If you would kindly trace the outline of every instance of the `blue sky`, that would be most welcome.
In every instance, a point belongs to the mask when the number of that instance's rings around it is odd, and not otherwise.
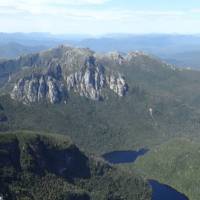
[[[65,34],[69,33],[99,35],[99,34],[116,33],[200,33],[200,0],[127,0],[0,0],[0,32],[49,32],[59,34]]]

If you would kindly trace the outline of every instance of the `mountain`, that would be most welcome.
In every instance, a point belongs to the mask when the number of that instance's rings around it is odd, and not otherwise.
[[[8,133],[0,134],[0,196],[6,200],[44,200],[48,199],[71,200],[146,200],[151,199],[151,190],[148,184],[139,177],[134,174],[130,174],[115,168],[109,165],[102,160],[91,155],[87,155],[80,151],[67,137],[39,133],[27,132],[17,132],[13,133]]]
[[[0,45],[5,44],[3,45],[10,43],[17,43],[26,46],[49,46],[49,47],[53,46],[72,41],[77,42],[89,37],[91,37],[87,35],[75,34],[70,34],[56,35],[48,33],[42,32],[24,33],[17,32],[15,33],[5,33],[1,32],[0,35]]]
[[[15,58],[23,55],[41,51],[44,50],[63,44],[66,44],[71,45],[76,43],[90,36],[86,35],[71,34],[61,35],[56,35],[48,33],[40,33],[34,32],[36,33],[0,33],[0,59],[4,59]]]
[[[13,42],[11,43],[9,43],[0,45],[0,58],[3,59],[13,58],[26,54],[28,54],[36,52],[47,49],[49,48],[46,46],[27,46],[23,45]]]
[[[94,153],[98,155],[115,150],[137,150],[141,148],[149,149],[141,164],[137,164],[136,172],[144,174],[148,178],[154,178],[170,185],[194,199],[199,195],[198,191],[191,194],[191,187],[187,186],[194,177],[194,173],[198,175],[198,146],[195,142],[195,151],[191,153],[190,167],[188,166],[184,156],[192,150],[190,142],[186,142],[181,146],[181,138],[199,139],[200,119],[200,72],[196,70],[180,69],[157,58],[140,51],[125,53],[114,52],[106,53],[97,53],[85,48],[72,48],[64,45],[38,53],[34,53],[13,59],[5,60],[0,62],[0,81],[1,91],[0,100],[2,119],[0,125],[1,131],[19,132],[23,131],[50,132],[55,136],[66,135],[71,137],[75,144],[89,154]],[[91,187],[100,181],[89,182],[90,188],[84,188],[85,181],[78,185],[78,195],[85,195],[89,198],[94,199],[93,195],[102,193],[94,190],[99,188],[103,191],[102,195],[107,195],[104,185],[104,181],[100,183],[102,187]],[[49,180],[43,182],[33,179],[32,183],[36,182],[47,188],[46,183],[56,182],[51,178],[46,178]],[[42,192],[28,185],[23,191],[38,191],[37,196]],[[57,174],[54,169],[46,167],[45,171]],[[39,154],[39,158],[46,161],[44,154]],[[60,187],[54,190],[64,191]],[[63,192],[55,192],[59,196]],[[121,191],[115,187],[114,191]],[[165,149],[161,151],[157,147]],[[169,176],[173,170],[173,176]],[[49,166],[44,163],[44,167]],[[17,188],[16,184],[12,188]],[[45,193],[49,195],[49,190]]]
[[[17,61],[21,67],[25,66],[32,69],[27,71],[27,75],[17,81],[11,93],[11,98],[26,103],[34,103],[47,101],[53,103],[66,102],[71,90],[78,93],[80,95],[95,100],[103,99],[102,89],[108,88],[121,97],[125,95],[128,89],[128,87],[123,76],[119,73],[115,72],[115,74],[101,64],[94,55],[94,52],[87,49],[77,49],[61,46],[60,48],[54,49],[48,52],[33,55],[30,59],[23,59]]]
[[[0,63],[0,72],[2,76],[1,82],[2,84],[0,102],[8,119],[9,129],[13,130],[20,129],[26,130],[47,131],[69,135],[73,140],[77,144],[86,151],[93,152],[99,154],[114,150],[125,149],[149,148],[168,139],[182,135],[198,135],[200,114],[198,108],[199,104],[200,82],[200,73],[196,71],[181,70],[158,59],[141,52],[131,52],[127,54],[122,54],[115,52],[103,54],[96,53],[88,49],[75,48],[63,46],[42,52],[19,57],[21,58],[8,60]]]

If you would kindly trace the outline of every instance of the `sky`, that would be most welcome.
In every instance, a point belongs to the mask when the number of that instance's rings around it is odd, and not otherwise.
[[[48,32],[56,34],[84,34],[97,35],[113,33],[132,33],[136,34],[145,33],[180,33],[189,34],[200,33],[200,0],[0,0],[0,32]]]

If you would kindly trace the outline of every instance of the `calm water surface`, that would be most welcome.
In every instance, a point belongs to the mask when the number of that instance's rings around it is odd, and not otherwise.
[[[154,180],[149,180],[149,184],[152,186],[153,192],[152,196],[152,200],[189,200],[186,196],[180,193],[171,187],[160,183]],[[116,151],[104,154],[102,157],[107,161],[111,163],[111,164],[130,163],[135,162],[136,159],[141,156],[142,156],[149,151],[146,149],[142,149],[138,151]]]
[[[126,163],[131,163],[135,161],[139,156],[143,156],[148,150],[146,149],[142,149],[138,151],[116,151],[104,154],[103,157],[104,159],[113,164]]]

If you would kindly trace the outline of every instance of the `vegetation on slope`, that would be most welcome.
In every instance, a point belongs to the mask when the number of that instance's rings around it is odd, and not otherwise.
[[[30,130],[52,132],[69,135],[78,145],[85,150],[101,154],[108,151],[134,149],[144,147],[151,147],[176,137],[189,135],[195,137],[199,135],[200,115],[199,111],[200,87],[200,72],[195,71],[179,70],[158,60],[141,53],[133,54],[131,60],[127,63],[120,64],[105,56],[97,58],[99,63],[103,65],[108,69],[112,71],[118,71],[125,76],[129,86],[129,90],[128,95],[122,98],[118,97],[110,91],[105,90],[106,97],[104,101],[92,101],[72,93],[69,94],[70,97],[67,104],[48,105],[50,104],[24,105],[10,99],[8,95],[1,95],[0,100],[3,109],[2,111],[7,119],[6,123],[11,131],[18,130]],[[199,193],[191,190],[197,185],[198,180],[194,180],[194,185],[190,183],[198,172],[197,166],[198,162],[197,154],[193,154],[193,148],[197,148],[198,144],[195,143],[194,147],[186,140],[178,139],[162,145],[154,151],[150,151],[144,158],[144,162],[139,160],[137,166],[148,175],[149,174],[148,178],[154,178],[170,185],[192,198],[196,200]],[[59,187],[55,187],[54,194],[65,194],[55,191],[65,191],[67,194],[68,188],[65,184],[70,184],[54,173],[48,173],[40,180],[29,174],[24,176],[32,179],[23,179],[26,187],[30,181],[27,191],[35,190],[33,182],[43,187],[37,188],[37,198],[41,198],[41,194],[40,188],[45,188],[45,195],[54,195],[48,190],[47,183],[52,184],[58,182]],[[91,182],[87,183],[78,181],[73,190],[78,190],[78,195],[85,195],[95,199],[103,199],[107,194],[104,186],[107,178],[113,180],[113,174],[111,173],[104,179],[91,178]],[[62,54],[55,50],[40,54],[43,56],[38,58],[38,54],[20,58],[20,66],[14,61],[10,61],[0,67],[3,71],[8,65],[11,68],[20,69],[23,65],[35,60],[41,64],[50,60],[52,56],[62,58]],[[118,196],[116,192],[122,178],[118,174],[115,183],[111,188],[114,188],[111,193]],[[188,162],[185,157],[189,151],[191,154],[191,165],[187,165]],[[10,188],[17,188],[18,182]],[[92,188],[95,183],[98,191]],[[78,65],[70,70],[74,70],[79,67]],[[24,70],[19,76],[23,76]],[[160,159],[161,164],[157,165]],[[28,163],[32,160],[28,158]],[[27,189],[25,186],[25,195]]]
[[[137,170],[143,173],[149,179],[154,179],[171,186],[176,189],[180,192],[184,193],[190,200],[195,200],[199,199],[200,193],[199,187],[200,183],[200,178],[199,180],[200,172],[199,168],[200,162],[200,149],[199,138],[192,139],[190,138],[178,138],[167,142],[150,151],[142,157],[141,157],[132,165],[127,165],[126,167],[131,170],[132,169]]]
[[[140,90],[132,93],[130,92],[128,96],[120,99],[111,93],[107,100],[99,102],[89,100],[83,97],[80,97],[76,95],[71,95],[70,99],[66,104],[52,105],[46,104],[26,105],[16,102],[5,96],[0,97],[0,101],[4,109],[9,122],[9,128],[12,130],[22,129],[24,130],[49,131],[57,133],[69,135],[73,140],[73,141],[86,151],[93,152],[101,154],[109,151],[118,150],[136,149],[138,148],[151,146],[169,138],[194,132],[195,133],[198,123],[199,115],[187,106],[178,102],[165,98],[166,99],[161,98],[158,102],[153,102],[150,96],[145,94]],[[149,107],[153,108],[153,119],[149,112]]]
[[[4,199],[15,200],[43,200],[47,199],[62,200],[87,200],[91,199],[98,200],[145,200],[150,199],[151,193],[149,186],[140,178],[138,176],[120,171],[110,166],[101,160],[92,156],[87,156],[82,152],[66,137],[57,135],[51,135],[29,132],[18,132],[14,133],[8,133],[0,134],[0,154],[1,158],[0,163],[0,193],[3,195]]]

